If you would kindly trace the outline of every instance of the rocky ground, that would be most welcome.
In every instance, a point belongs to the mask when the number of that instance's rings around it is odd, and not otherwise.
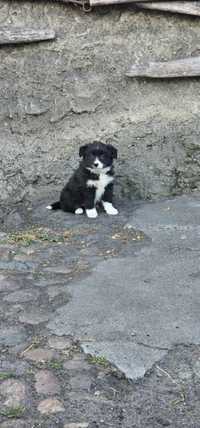
[[[200,247],[198,241],[198,195],[155,203],[142,204],[122,201],[118,203],[120,216],[112,218],[102,213],[96,220],[89,220],[84,216],[72,216],[60,212],[54,213],[45,211],[46,200],[30,207],[19,207],[11,212],[3,221],[0,237],[0,291],[1,295],[0,318],[0,345],[1,349],[0,372],[0,428],[55,428],[156,428],[168,426],[174,428],[200,428],[200,371],[199,294],[198,290],[199,276],[198,263]],[[159,284],[163,284],[162,275],[166,278],[168,270],[171,275],[165,288],[174,301],[181,301],[181,308],[176,307],[172,310],[173,302],[163,297]],[[145,259],[144,272],[148,277],[139,288],[136,284],[141,284],[141,258]],[[150,283],[156,299],[152,302],[144,285]],[[124,294],[133,306],[133,320],[128,318],[129,310]],[[183,285],[182,292],[177,287],[181,276]],[[88,286],[90,288],[93,301],[89,302]],[[173,265],[173,260],[181,261],[184,265]],[[161,319],[166,307],[168,311],[166,319]],[[187,266],[193,270],[185,273],[183,266]],[[154,288],[154,283],[159,285],[156,294]],[[165,272],[161,272],[162,265],[167,267]],[[176,296],[170,290],[171,282]],[[153,272],[154,277],[150,278],[149,270]],[[157,313],[157,323],[152,315]],[[123,276],[123,268],[129,276]],[[174,311],[178,316],[175,324]],[[98,274],[103,270],[107,276]],[[132,266],[130,273],[127,266]],[[145,312],[149,322],[145,320]],[[124,318],[127,322],[122,326]]]

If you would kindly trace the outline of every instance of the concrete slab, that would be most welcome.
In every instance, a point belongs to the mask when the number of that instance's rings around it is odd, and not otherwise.
[[[79,340],[85,352],[97,355],[102,355],[124,372],[128,378],[135,379],[142,377],[171,347],[177,344],[200,344],[200,268],[199,264],[200,246],[200,217],[199,213],[200,203],[196,196],[186,196],[156,203],[147,203],[139,207],[126,225],[129,228],[138,228],[146,233],[152,240],[151,245],[145,245],[131,256],[117,258],[99,263],[88,277],[68,287],[72,297],[71,301],[65,306],[58,310],[53,321],[47,324],[51,331],[58,335],[72,335]]]

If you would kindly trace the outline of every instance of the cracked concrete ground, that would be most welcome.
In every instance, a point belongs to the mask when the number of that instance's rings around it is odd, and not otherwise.
[[[87,428],[107,427],[120,428],[155,428],[164,426],[200,428],[199,398],[200,394],[200,326],[199,305],[200,301],[199,280],[200,225],[199,221],[200,195],[196,194],[184,196],[159,202],[137,203],[119,201],[120,216],[114,218],[108,217],[102,212],[96,220],[89,220],[84,216],[67,215],[61,212],[52,213],[45,210],[46,201],[38,202],[32,206],[20,206],[5,218],[0,236],[0,290],[1,296],[0,319],[0,342],[1,350],[0,373],[0,427]]]

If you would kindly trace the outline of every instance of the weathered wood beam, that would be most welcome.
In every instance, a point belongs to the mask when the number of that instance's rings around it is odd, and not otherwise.
[[[138,77],[161,78],[168,78],[185,77],[200,76],[200,56],[196,57],[192,57],[170,61],[160,62],[151,62],[146,65],[134,65],[126,72],[126,76],[131,77]]]
[[[95,6],[108,5],[120,4],[125,3],[132,2],[132,0],[89,0],[89,3],[91,7]],[[134,3],[134,0],[133,1]]]
[[[143,8],[147,9],[164,11],[169,12],[185,14],[197,16],[200,16],[200,1],[158,1],[148,2],[144,1],[146,2],[137,2],[136,4],[139,8]]]
[[[131,3],[140,4],[140,2],[144,3],[144,0],[89,0],[89,3],[91,7],[94,6],[107,5],[118,4],[127,3]],[[152,0],[146,0],[146,2],[152,2]],[[157,0],[157,3],[160,3],[160,0]],[[172,0],[171,0],[172,2],[174,1]],[[182,1],[180,0],[179,0],[180,2]],[[168,2],[169,4],[169,1]]]
[[[90,11],[92,7],[106,5],[111,5],[127,3],[134,3],[137,7],[145,9],[158,10],[186,14],[200,16],[200,1],[188,1],[176,0],[178,1],[170,0],[158,0],[156,1],[148,0],[93,0],[54,0],[57,2],[67,4],[71,3],[77,5],[82,6],[85,11]],[[47,40],[46,38],[42,40]],[[36,39],[32,41],[37,41]],[[17,0],[20,1],[22,0]]]
[[[25,43],[29,43],[55,39],[56,36],[54,31],[50,29],[38,29],[38,30],[31,28],[17,27],[8,26],[4,27],[0,27],[0,45],[15,44]]]

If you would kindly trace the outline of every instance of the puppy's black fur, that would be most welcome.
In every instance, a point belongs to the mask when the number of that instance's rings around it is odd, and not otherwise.
[[[82,159],[79,166],[61,192],[60,200],[54,203],[50,206],[48,208],[55,210],[60,209],[66,212],[70,212],[75,213],[76,210],[80,208],[87,210],[93,209],[96,203],[101,200],[112,203],[113,191],[113,181],[114,175],[113,160],[117,158],[117,150],[112,145],[95,142],[81,147],[80,146],[79,155]],[[92,182],[97,183],[98,187],[98,181],[104,176],[103,180],[105,183],[105,188],[99,200],[95,201],[96,189],[92,184]]]

